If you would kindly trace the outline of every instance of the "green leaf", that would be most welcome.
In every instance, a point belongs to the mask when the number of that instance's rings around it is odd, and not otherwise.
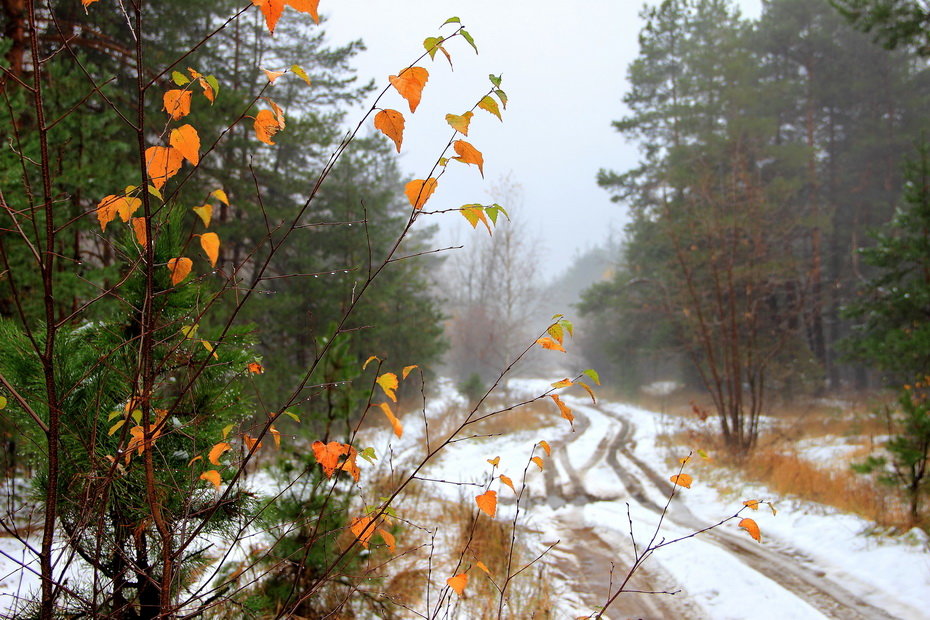
[[[183,86],[190,83],[190,79],[189,79],[182,73],[178,71],[172,71],[171,76],[175,84],[179,86]]]
[[[468,31],[463,29],[459,32],[465,39],[473,48],[477,55],[478,49],[473,38]]]
[[[148,185],[147,187],[149,194],[157,198],[161,201],[163,201],[164,200],[162,195],[158,189],[151,185]]]
[[[295,414],[292,412],[288,411],[284,411],[283,413],[288,416],[290,417],[298,423],[302,422],[301,421],[300,417]]]
[[[0,410],[5,409],[8,403],[8,402],[7,398],[3,396],[0,396]]]
[[[359,452],[359,456],[363,458],[369,462],[373,464],[377,458],[373,447],[368,447]]]
[[[222,436],[225,441],[227,437],[234,427],[234,424],[229,424],[222,429]]]
[[[441,26],[441,27],[451,23],[457,24],[461,24],[461,21],[459,17],[449,17]]]
[[[494,99],[489,96],[485,96],[478,104],[478,107],[489,112],[496,116],[502,121],[502,119],[498,104]]]
[[[211,87],[214,93],[214,97],[218,95],[219,91],[219,85],[217,79],[212,75],[208,75],[204,77],[204,78]]]
[[[573,337],[573,323],[567,319],[563,319],[558,322],[568,331],[569,335]]]
[[[427,37],[423,42],[423,46],[427,51],[431,59],[433,60],[435,59],[435,55],[439,50],[442,39],[435,37]]]
[[[131,412],[131,416],[134,421],[135,421],[137,425],[142,423],[142,417],[143,413],[140,409],[136,409]]]
[[[502,80],[502,76],[494,76],[493,74],[489,74],[489,79],[493,85],[497,88],[499,88]]]
[[[508,98],[506,94],[503,90],[499,89],[495,89],[494,93],[500,100],[502,105],[506,110],[507,101],[508,103]]]
[[[485,207],[485,211],[489,218],[491,219],[492,223],[496,225],[499,214],[502,212],[509,221],[509,215],[505,209],[500,205],[495,203],[495,204]]]
[[[112,411],[108,416],[107,420],[108,422],[112,420],[117,417],[121,416],[124,413],[121,411]]]
[[[290,67],[290,69],[292,72],[306,82],[309,87],[311,85],[311,81],[308,75],[302,67],[296,64],[295,64]]]
[[[564,335],[562,326],[557,323],[552,325],[548,328],[547,333],[554,339],[561,343],[563,339]]]
[[[594,384],[600,385],[600,381],[598,372],[593,369],[587,369],[582,372],[592,379],[596,383]]]
[[[120,420],[110,428],[108,432],[108,436],[112,436],[115,433],[125,424],[126,420],[125,419],[121,420]]]

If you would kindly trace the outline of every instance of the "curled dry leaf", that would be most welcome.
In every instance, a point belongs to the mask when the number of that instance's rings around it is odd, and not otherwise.
[[[511,488],[514,493],[516,493],[515,488],[512,481],[508,476],[501,474],[499,477],[501,483],[506,485]]]
[[[496,514],[497,500],[497,491],[489,490],[482,494],[475,497],[476,502],[479,508],[489,516],[493,518]]]
[[[429,73],[425,68],[419,67],[410,67],[403,70],[397,75],[393,75],[389,76],[389,81],[403,98],[407,100],[411,114],[414,113],[420,102],[422,91],[429,77]]]
[[[689,474],[681,473],[683,474],[677,474],[670,477],[670,481],[679,486],[686,488],[691,488],[692,478]]]
[[[466,164],[472,164],[477,166],[483,179],[483,164],[484,162],[482,153],[475,148],[469,143],[463,140],[458,140],[454,142],[453,147],[458,157],[454,158]]]
[[[188,90],[173,89],[165,92],[163,96],[163,109],[171,116],[173,120],[178,120],[190,113],[190,109],[192,96],[192,92]]]
[[[451,578],[447,579],[447,584],[460,596],[462,596],[467,585],[468,579],[468,575],[465,573],[461,573]]]
[[[411,365],[404,367],[402,371],[402,379],[406,379],[412,370],[416,369],[419,365]]]
[[[167,261],[167,267],[171,274],[171,283],[176,286],[185,279],[192,269],[192,263],[191,259],[184,257],[172,258]]]
[[[486,565],[481,561],[476,561],[476,566],[483,571],[489,576],[490,576],[490,571]]]
[[[384,402],[377,405],[385,414],[392,426],[393,431],[398,438],[401,438],[403,434],[403,426],[399,420],[392,411],[388,403]]]
[[[756,522],[752,519],[748,518],[744,518],[739,522],[738,526],[741,528],[746,530],[752,538],[761,543],[761,532],[759,527]]]
[[[573,426],[574,416],[571,409],[561,400],[560,396],[555,394],[551,394],[550,396],[558,407],[563,418],[567,419],[570,423],[573,431]]]
[[[544,440],[539,441],[539,446],[545,451],[547,456],[551,456],[551,448],[548,442]]]
[[[219,460],[225,452],[231,450],[232,446],[226,442],[221,442],[214,445],[209,452],[208,459],[211,464],[220,465],[220,461]]]
[[[400,152],[403,139],[403,134],[405,126],[405,120],[403,116],[399,111],[391,109],[385,109],[378,112],[374,118],[374,126],[386,136],[394,142],[398,153]]]
[[[540,471],[542,471],[544,467],[544,465],[543,460],[539,457],[532,457],[530,460],[535,464],[536,464]]]
[[[219,490],[222,480],[220,473],[216,470],[209,470],[202,473],[199,477],[199,479],[207,481],[213,484],[216,490]]]
[[[393,402],[397,403],[396,390],[399,384],[396,374],[392,373],[384,373],[377,378],[376,382]]]
[[[419,210],[423,208],[429,198],[435,190],[438,184],[438,180],[432,177],[426,180],[420,179],[416,179],[406,184],[405,189],[405,194],[413,208]]]

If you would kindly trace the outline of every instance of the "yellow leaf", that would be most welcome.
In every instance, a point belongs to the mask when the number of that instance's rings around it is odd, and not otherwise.
[[[145,246],[147,241],[146,224],[146,218],[142,217],[132,218],[131,223],[136,239],[140,246]]]
[[[175,286],[185,279],[192,269],[192,263],[191,259],[184,257],[168,259],[167,266],[171,274],[171,280],[173,285]]]
[[[124,419],[117,422],[110,428],[108,432],[108,436],[112,436],[115,433],[125,424],[126,420]]]
[[[491,489],[482,494],[475,497],[476,501],[479,508],[489,516],[493,518],[496,514],[497,500],[497,493]]]
[[[201,339],[201,343],[207,351],[211,353],[214,359],[219,359],[218,354],[214,350],[214,346],[209,341]]]
[[[178,120],[190,113],[190,109],[192,96],[192,92],[188,90],[171,89],[165,92],[163,96],[163,108],[171,116],[173,120]]]
[[[447,584],[460,596],[462,596],[467,585],[468,580],[468,576],[466,573],[462,573],[451,578],[447,579]]]
[[[575,384],[567,378],[550,384],[552,388],[559,389],[569,387]]]
[[[269,427],[269,431],[273,438],[276,448],[280,450],[281,441],[280,437],[280,433],[273,425]]]
[[[389,76],[389,81],[403,98],[407,100],[411,113],[414,113],[420,102],[422,91],[429,77],[429,73],[425,68],[419,67],[410,67],[403,70],[397,75],[393,75]]]
[[[412,370],[417,368],[419,366],[415,365],[410,365],[405,367],[404,367],[402,371],[402,379],[406,379]]]
[[[474,112],[469,111],[461,115],[447,114],[445,118],[449,125],[456,131],[466,136],[468,135],[468,131],[471,118],[474,116]]]
[[[397,398],[395,392],[398,387],[398,380],[396,374],[392,373],[384,373],[377,378],[376,382],[393,402],[397,402]]]
[[[211,267],[215,267],[219,256],[220,239],[216,233],[210,232],[200,235],[200,243],[210,262]]]
[[[214,445],[209,452],[208,459],[211,464],[220,465],[219,459],[226,451],[231,450],[232,447],[229,443],[221,442]]]
[[[198,207],[193,207],[192,209],[195,213],[201,220],[205,227],[209,227],[210,223],[212,219],[212,213],[213,209],[212,205],[208,204],[203,205]]]
[[[743,505],[751,509],[752,510],[758,510],[759,504],[760,504],[759,500],[748,500],[743,502]]]
[[[543,460],[539,457],[533,457],[532,456],[531,461],[536,464],[538,468],[542,471],[544,466]]]
[[[498,466],[500,461],[500,457],[498,456],[492,459],[486,459],[488,463],[495,467],[497,467]]]
[[[405,193],[414,209],[421,210],[438,185],[438,180],[432,177],[426,180],[420,179],[416,179],[406,184],[405,189]]]
[[[463,140],[458,140],[454,142],[453,147],[458,156],[456,159],[466,164],[473,164],[477,166],[483,179],[483,156],[481,152],[476,149],[469,143]]]
[[[559,395],[552,394],[548,396],[550,396],[558,407],[563,418],[567,419],[570,423],[573,430],[573,424],[574,416],[571,409],[562,401]]]
[[[226,193],[223,189],[218,189],[211,192],[211,195],[215,197],[227,206],[231,205],[230,204],[229,200]]]
[[[551,448],[548,442],[544,440],[539,441],[539,446],[546,452],[547,456],[551,456]]]
[[[384,413],[393,427],[393,431],[398,438],[402,437],[403,431],[402,425],[390,408],[389,403],[384,402],[377,405]]]
[[[199,478],[206,481],[212,483],[218,491],[222,481],[221,476],[219,472],[215,470],[209,470],[201,474]]]
[[[295,64],[291,66],[290,70],[296,75],[302,79],[309,86],[311,86],[311,80],[305,70],[300,66]]]
[[[233,424],[229,424],[222,429],[222,436],[224,440],[227,439],[228,436],[231,431],[234,427],[234,425]]]
[[[473,204],[469,205],[465,205],[459,209],[460,212],[471,225],[475,229],[480,221],[485,225],[490,235],[491,233],[491,225],[486,215],[484,207],[479,204]]]
[[[739,522],[738,526],[746,530],[752,538],[761,543],[761,531],[759,527],[756,522],[752,519],[748,518],[744,518]]]
[[[686,488],[691,488],[692,478],[689,474],[681,473],[683,474],[677,474],[670,477],[670,481],[674,484]]]
[[[563,352],[567,352],[566,351],[561,344],[552,339],[548,337],[544,337],[537,340],[536,342],[545,349],[554,350]]]
[[[186,159],[193,165],[197,165],[199,161],[200,138],[195,128],[188,124],[186,124],[171,131],[169,141],[170,146],[174,148]]]
[[[179,171],[184,159],[183,155],[175,147],[153,146],[146,149],[145,153],[146,167],[147,173],[151,179],[155,188],[160,190],[168,180],[175,175]]]
[[[378,356],[372,355],[364,362],[362,366],[362,371],[363,369],[364,371],[368,364],[374,360],[376,360],[380,361],[380,359]]]
[[[507,476],[502,474],[499,477],[501,483],[506,485],[511,488],[514,493],[516,493],[512,480]]]
[[[490,571],[486,565],[481,561],[476,561],[476,566],[490,576]]]
[[[395,143],[397,152],[401,151],[405,121],[403,115],[398,111],[391,109],[385,109],[378,112],[374,118],[374,126]]]
[[[478,107],[491,113],[496,116],[502,121],[502,117],[497,103],[491,96],[486,96],[478,103]]]

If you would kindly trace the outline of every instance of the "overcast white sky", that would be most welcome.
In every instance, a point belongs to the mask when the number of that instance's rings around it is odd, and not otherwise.
[[[577,252],[602,243],[611,233],[620,234],[626,218],[625,208],[610,201],[608,193],[598,187],[594,176],[601,167],[624,170],[636,164],[637,152],[612,129],[610,122],[623,116],[626,68],[636,55],[642,2],[635,0],[472,0],[465,2],[433,0],[324,0],[319,8],[329,19],[325,27],[333,44],[361,37],[369,48],[356,62],[360,76],[383,83],[421,53],[423,39],[441,32],[438,27],[450,16],[457,15],[476,41],[480,54],[476,55],[463,39],[450,43],[454,72],[440,55],[422,65],[431,72],[422,101],[414,116],[396,92],[390,92],[383,105],[401,110],[408,119],[400,163],[410,178],[424,178],[451,134],[444,114],[465,112],[489,88],[488,73],[503,74],[502,86],[510,100],[502,122],[479,110],[472,122],[467,140],[484,153],[486,182],[473,166],[452,165],[428,205],[429,209],[451,208],[474,202],[489,203],[488,186],[508,174],[523,187],[523,204],[502,206],[521,210],[521,218],[542,241],[542,274],[550,278],[563,270]],[[441,229],[438,243],[468,239],[468,224],[459,214],[436,217]],[[745,15],[758,16],[760,0],[739,0]]]

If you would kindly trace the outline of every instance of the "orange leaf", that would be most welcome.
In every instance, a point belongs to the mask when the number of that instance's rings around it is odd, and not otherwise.
[[[541,345],[545,349],[555,350],[557,351],[566,352],[566,350],[556,341],[549,337],[545,337],[537,340],[537,344]]]
[[[539,446],[546,452],[547,456],[551,456],[551,448],[547,441],[543,440],[539,442]]]
[[[275,71],[264,69],[262,69],[266,76],[269,82],[273,84],[275,80],[285,74],[285,71]]]
[[[171,131],[169,139],[170,146],[174,148],[186,159],[193,165],[197,165],[199,161],[200,138],[195,128],[188,124],[186,124]]]
[[[554,389],[559,389],[571,386],[575,384],[567,378],[550,384]]]
[[[243,440],[246,447],[247,451],[252,452],[262,448],[262,442],[260,442],[249,434],[245,433],[243,436]]]
[[[101,200],[96,209],[97,216],[101,226],[101,230],[105,231],[106,225],[118,215],[123,222],[128,222],[130,218],[142,204],[141,199],[134,197],[124,196],[108,195]]]
[[[210,470],[202,473],[198,478],[209,482],[213,484],[218,491],[222,481],[221,476],[219,472],[215,470]]]
[[[369,541],[375,532],[375,528],[371,524],[373,520],[370,516],[355,517],[350,525],[350,529],[360,543],[367,549]]]
[[[276,133],[282,129],[284,125],[275,114],[271,110],[263,109],[258,112],[255,118],[253,127],[257,138],[262,141],[270,145],[276,144],[271,139]]]
[[[421,210],[438,185],[438,180],[432,177],[426,180],[416,179],[406,184],[405,189],[405,193],[414,209]]]
[[[178,120],[190,113],[190,109],[192,96],[192,92],[188,90],[173,89],[165,92],[163,99],[163,109],[166,110],[173,120]]]
[[[406,379],[410,372],[418,367],[417,365],[411,365],[404,367],[402,371],[402,379]]]
[[[571,409],[562,401],[559,395],[551,394],[550,396],[558,407],[563,418],[567,419],[570,423],[573,430],[573,424],[574,416]]]
[[[692,478],[689,474],[677,474],[670,477],[670,481],[679,486],[686,488],[691,488]]]
[[[756,522],[752,519],[748,518],[744,518],[739,522],[738,526],[746,530],[752,538],[761,543],[761,531],[759,527]]]
[[[369,363],[375,360],[381,361],[379,357],[374,355],[372,355],[364,362],[362,366],[362,370],[366,370],[365,369]]]
[[[288,5],[300,12],[309,13],[314,22],[319,23],[318,6],[320,0],[252,0],[252,4],[259,7],[265,18],[269,32],[273,34],[277,22],[284,10],[285,5]]]
[[[403,431],[402,425],[396,416],[392,412],[388,403],[384,402],[377,405],[385,414],[392,426],[395,434],[398,438],[402,437]]]
[[[396,539],[391,533],[386,530],[382,528],[383,529],[378,529],[377,533],[380,534],[385,543],[389,549],[392,553],[396,551]]]
[[[156,189],[161,189],[167,181],[179,171],[184,159],[182,154],[176,149],[172,147],[157,146],[153,146],[146,149],[145,153],[146,167],[147,172],[152,181],[152,183]]]
[[[193,207],[192,209],[195,213],[201,220],[205,227],[209,227],[212,218],[212,214],[213,208],[211,204],[205,204],[199,207]]]
[[[220,465],[219,459],[225,451],[231,450],[232,447],[229,443],[221,442],[214,445],[209,452],[208,459],[211,464]]]
[[[476,566],[490,576],[490,572],[487,566],[481,561],[476,561]]]
[[[483,156],[481,152],[476,149],[469,143],[463,140],[456,140],[453,145],[454,149],[458,156],[457,159],[463,163],[477,165],[483,178]]]
[[[460,596],[462,596],[467,585],[468,577],[467,573],[463,573],[447,579],[447,584]]]
[[[491,489],[482,494],[475,497],[476,501],[479,508],[489,516],[493,518],[496,514],[497,500],[497,493]]]
[[[392,373],[384,373],[377,378],[376,382],[393,402],[397,402],[395,391],[398,387],[398,380],[396,374]]]
[[[500,461],[500,457],[498,456],[492,459],[486,459],[489,464],[491,464],[496,467],[498,466]]]
[[[543,460],[539,457],[533,457],[532,456],[531,461],[536,464],[538,468],[542,471],[544,466]]]
[[[474,112],[469,111],[461,115],[448,114],[444,117],[448,123],[454,130],[459,132],[466,136],[468,135],[468,131],[471,118],[474,116]]]
[[[389,76],[389,80],[402,97],[407,100],[411,113],[414,113],[420,102],[422,91],[429,77],[429,73],[425,68],[419,67],[411,67],[403,70],[397,76],[393,75]]]
[[[759,504],[760,504],[759,500],[748,500],[743,502],[744,506],[748,507],[752,510],[758,510]]]
[[[247,369],[250,373],[257,374],[263,374],[264,370],[263,366],[257,362],[251,362],[247,365]]]
[[[374,126],[395,143],[397,152],[400,153],[405,124],[405,120],[402,114],[398,111],[391,109],[385,109],[378,112],[374,118]]]
[[[192,269],[192,263],[191,259],[184,257],[168,259],[167,266],[171,274],[171,280],[173,285],[175,286],[185,279]]]
[[[273,425],[269,427],[269,432],[272,436],[277,449],[280,449],[281,441],[280,437],[280,433]]]
[[[498,477],[503,485],[504,484],[508,486],[516,493],[512,480],[507,476],[502,474]]]
[[[146,218],[142,217],[132,218],[131,222],[137,241],[141,246],[145,246],[147,241],[146,224]]]
[[[583,382],[578,382],[577,385],[580,385],[584,389],[585,389],[588,394],[591,398],[593,403],[597,403],[596,398],[592,388]]]
[[[208,232],[200,235],[200,243],[210,262],[211,267],[215,267],[219,254],[220,240],[217,234],[212,232]]]
[[[349,445],[336,442],[330,442],[324,445],[321,441],[316,441],[311,445],[316,459],[322,466],[325,474],[328,478],[332,476],[336,469],[348,471],[357,482],[360,476],[360,472],[355,461],[357,455],[357,451]],[[345,462],[340,465],[339,461],[341,456],[347,456]]]

